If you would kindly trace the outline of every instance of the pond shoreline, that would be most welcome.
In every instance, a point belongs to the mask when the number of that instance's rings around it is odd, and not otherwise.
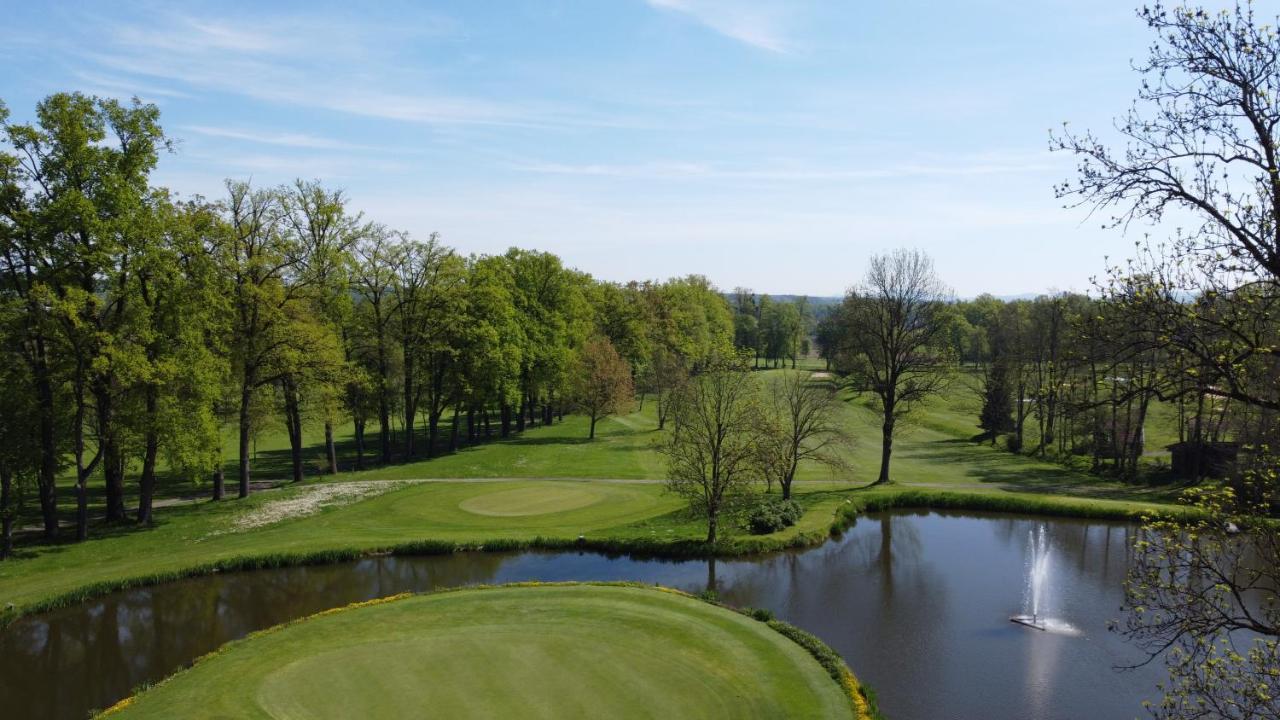
[[[40,601],[0,609],[0,632],[19,619],[85,602],[116,592],[159,585],[184,579],[227,572],[339,563],[384,555],[401,556],[446,555],[465,552],[557,551],[584,550],[611,556],[627,556],[639,559],[687,559],[740,558],[815,547],[850,527],[862,513],[901,509],[982,511],[1080,519],[1139,521],[1148,517],[1193,516],[1193,509],[1175,506],[1145,506],[1100,504],[1084,498],[1063,496],[996,495],[950,491],[895,489],[892,485],[860,489],[836,509],[825,531],[800,532],[785,538],[765,536],[735,536],[712,545],[696,540],[655,540],[639,539],[539,537],[527,539],[498,538],[472,542],[443,541],[428,538],[387,545],[329,549],[307,552],[236,556],[174,570],[93,583]]]

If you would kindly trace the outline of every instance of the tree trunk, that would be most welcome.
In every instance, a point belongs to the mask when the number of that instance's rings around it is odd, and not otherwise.
[[[428,413],[428,442],[425,456],[429,459],[434,456],[437,443],[439,422],[439,414],[433,410]]]
[[[76,495],[77,503],[76,526],[76,541],[84,541],[87,537],[88,512],[87,507],[87,480],[90,470],[84,463],[84,442],[85,402],[82,378],[83,366],[77,367],[77,376],[75,382],[75,403],[73,451],[76,469]]]
[[[714,544],[717,539],[718,509],[714,510],[709,510],[708,515],[708,531],[706,541],[707,544]]]
[[[242,394],[239,415],[238,496],[243,499],[250,495],[250,458],[252,385],[247,376],[242,383]]]
[[[460,407],[454,406],[451,422],[449,452],[455,452],[458,448],[458,444],[460,421]]]
[[[299,400],[296,386],[292,378],[286,378],[282,384],[285,407],[285,418],[290,442],[292,477],[293,482],[301,482],[304,478],[302,458],[302,444]]]
[[[12,483],[12,472],[5,463],[0,463],[0,560],[9,557],[12,551],[12,532],[14,521],[14,516]]]
[[[893,439],[894,421],[889,417],[886,418],[882,426],[882,452],[880,469],[876,484],[883,484],[890,482],[890,465]],[[888,417],[890,411],[886,411]]]
[[[510,432],[511,408],[509,404],[503,403],[500,409],[500,437],[507,438]]]
[[[356,448],[356,456],[355,469],[358,471],[364,469],[364,457],[365,449],[364,444],[365,428],[366,422],[362,419],[354,421],[354,436]]]
[[[225,491],[225,471],[221,456],[218,465],[213,473],[213,482],[212,501],[219,501],[223,499]]]
[[[125,508],[122,469],[123,463],[114,425],[115,421],[114,402],[109,381],[104,378],[94,382],[92,390],[96,404],[98,431],[101,440],[100,451],[104,474],[106,509],[106,519],[110,522],[121,521],[127,519],[127,513]]]
[[[145,436],[145,445],[142,470],[139,480],[139,494],[137,516],[136,520],[138,524],[144,525],[152,523],[152,511],[155,483],[155,472],[159,440],[158,433],[153,424],[158,404],[158,389],[150,384],[146,389],[146,409],[148,420],[148,426]]]
[[[324,427],[328,470],[329,474],[338,474],[338,467],[335,441],[334,443],[333,429],[331,421],[326,420]]]
[[[38,491],[43,523],[44,538],[49,542],[57,539],[58,527],[56,492],[56,478],[58,458],[58,449],[55,439],[54,404],[52,386],[42,362],[37,363],[35,382],[39,408],[39,427],[41,458],[38,479]]]
[[[404,374],[404,411],[405,459],[411,459],[415,452],[414,433],[414,426],[416,411],[414,380],[414,363],[408,343],[405,343]]]
[[[590,417],[590,422],[589,439],[593,440],[595,436],[595,432],[597,420],[596,414],[592,413]]]
[[[380,462],[385,465],[391,463],[392,453],[391,443],[390,396],[389,367],[384,325],[383,325],[380,305],[374,304],[376,326],[379,334],[377,346],[378,352],[379,386],[379,416]]]

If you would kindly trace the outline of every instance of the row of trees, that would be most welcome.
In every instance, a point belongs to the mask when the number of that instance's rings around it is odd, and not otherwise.
[[[766,366],[779,367],[789,360],[792,368],[796,367],[797,359],[810,353],[810,340],[815,321],[812,307],[806,297],[799,297],[789,301],[776,300],[765,294],[758,295],[748,288],[739,287],[734,289],[731,298],[733,313],[734,343],[736,347],[749,353],[753,358],[753,367],[759,367],[763,359]]]
[[[1009,302],[985,298],[958,305],[981,343],[972,360],[978,369],[980,404],[979,425],[993,444],[1003,435],[1010,450],[1061,458],[1087,458],[1091,469],[1131,480],[1140,476],[1140,461],[1150,445],[1145,430],[1157,404],[1164,403],[1176,431],[1176,441],[1197,449],[1230,439],[1246,440],[1257,435],[1267,419],[1256,407],[1221,393],[1214,372],[1198,362],[1187,372],[1187,359],[1153,326],[1133,322],[1138,303],[1146,303],[1150,287],[1131,283],[1107,287],[1095,298],[1077,294],[1063,294]],[[1182,305],[1182,300],[1172,300],[1171,308]]]
[[[702,277],[622,285],[599,282],[567,267],[553,254],[515,249],[498,256],[463,256],[436,238],[416,239],[364,219],[341,192],[311,181],[266,188],[229,180],[223,198],[180,200],[149,181],[159,155],[169,146],[155,106],[60,93],[39,103],[33,124],[10,123],[0,105],[0,124],[7,147],[0,155],[0,365],[4,390],[0,408],[0,514],[5,520],[5,547],[25,488],[35,488],[47,538],[59,532],[58,479],[65,473],[75,477],[77,539],[88,535],[89,479],[101,476],[107,521],[126,520],[126,484],[136,483],[136,522],[149,523],[160,471],[210,483],[214,499],[224,497],[224,457],[235,457],[238,496],[251,493],[254,436],[278,421],[288,433],[292,479],[303,479],[303,428],[324,426],[326,472],[340,469],[334,427],[354,425],[354,467],[422,456],[552,421],[579,407],[593,420],[627,407],[635,388],[654,397],[665,420],[672,390],[707,358],[732,347],[732,316],[726,300]],[[223,447],[223,426],[237,428],[235,446]]]

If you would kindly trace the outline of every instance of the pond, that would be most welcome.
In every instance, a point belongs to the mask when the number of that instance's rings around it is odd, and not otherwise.
[[[1145,659],[1139,651],[1106,628],[1119,614],[1133,525],[991,514],[897,511],[863,516],[846,534],[813,549],[731,561],[661,561],[568,552],[476,553],[428,557],[378,557],[345,564],[229,573],[118,593],[88,603],[18,621],[0,635],[0,703],[7,717],[83,718],[90,709],[107,707],[142,683],[156,681],[222,644],[253,631],[320,610],[378,596],[470,584],[541,580],[629,580],[667,585],[698,593],[713,585],[725,603],[765,608],[818,636],[843,655],[858,676],[877,690],[882,708],[891,720],[1129,718],[1142,715],[1141,700],[1155,697],[1164,670],[1159,662],[1129,672],[1115,669]],[[1032,534],[1042,529],[1050,559],[1041,608],[1069,632],[1043,632],[1008,622],[1023,609]]]

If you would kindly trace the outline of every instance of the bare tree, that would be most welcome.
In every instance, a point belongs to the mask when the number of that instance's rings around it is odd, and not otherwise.
[[[1191,494],[1200,514],[1147,522],[1137,543],[1128,581],[1125,634],[1165,662],[1171,679],[1150,711],[1159,718],[1280,718],[1275,682],[1280,673],[1280,619],[1276,603],[1277,532],[1270,517],[1279,478],[1273,447],[1280,434],[1280,181],[1280,40],[1273,22],[1258,22],[1248,2],[1223,11],[1155,4],[1137,13],[1156,37],[1146,62],[1136,68],[1145,76],[1134,107],[1115,124],[1125,144],[1118,152],[1092,134],[1066,131],[1053,139],[1054,147],[1080,156],[1079,179],[1059,186],[1059,194],[1087,207],[1114,212],[1107,224],[1123,227],[1136,220],[1158,223],[1173,213],[1181,227],[1168,242],[1145,246],[1128,266],[1113,270],[1105,290],[1129,325],[1147,331],[1123,350],[1135,357],[1156,350],[1166,355],[1151,387],[1162,398],[1226,398],[1257,414],[1260,427],[1234,484],[1239,492]]]
[[[737,499],[757,476],[758,468],[755,443],[758,425],[758,388],[744,357],[714,357],[706,367],[679,390],[672,399],[672,431],[660,450],[667,458],[667,486],[669,490],[687,499],[693,509],[706,517],[708,529],[706,543],[716,542],[719,514]]]
[[[1126,227],[1133,221],[1159,222],[1172,212],[1182,227],[1167,244],[1147,248],[1131,264],[1112,273],[1121,293],[1129,289],[1138,277],[1147,288],[1130,306],[1143,315],[1133,319],[1181,357],[1187,370],[1178,388],[1228,398],[1271,410],[1280,410],[1280,396],[1252,380],[1280,361],[1274,321],[1280,311],[1280,45],[1274,26],[1256,21],[1251,3],[1222,12],[1157,4],[1140,9],[1139,16],[1158,37],[1145,64],[1138,67],[1145,77],[1136,105],[1116,123],[1125,145],[1118,153],[1092,133],[1077,134],[1066,129],[1052,138],[1052,147],[1080,156],[1079,177],[1057,187],[1058,195],[1095,211],[1113,211],[1105,226]],[[1204,301],[1187,303],[1188,296]]]
[[[796,473],[802,461],[816,462],[837,470],[848,466],[841,452],[851,440],[836,416],[839,404],[832,383],[811,381],[807,372],[790,371],[771,382],[765,395],[765,408],[761,415],[762,427],[757,446],[760,456],[761,470],[770,486],[776,480],[781,488],[783,500],[790,499]]]
[[[943,311],[952,294],[935,273],[931,259],[921,251],[899,249],[889,254],[873,256],[864,281],[849,291],[840,311],[844,339],[839,356],[838,368],[849,375],[856,389],[873,391],[882,412],[882,457],[877,483],[889,483],[893,437],[901,419],[918,403],[942,390],[948,381],[951,362],[945,346]]]

